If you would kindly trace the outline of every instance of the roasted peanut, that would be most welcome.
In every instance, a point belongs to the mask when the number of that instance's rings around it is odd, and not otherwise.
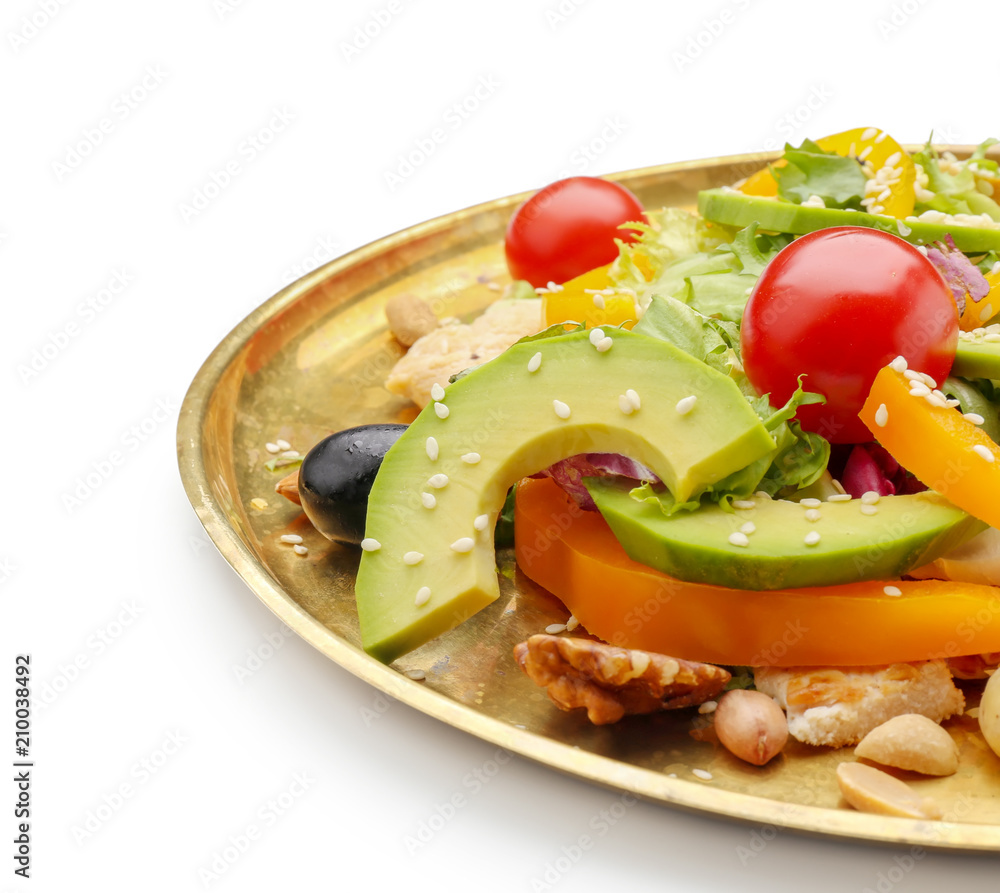
[[[768,696],[760,692],[751,690],[732,690],[722,695],[714,712],[716,732],[721,743],[732,753],[741,759],[758,766],[765,764],[783,749],[788,737],[788,729],[785,715],[779,706]]]
[[[938,776],[954,774],[958,768],[958,748],[948,732],[935,722],[920,714],[903,714],[887,721],[869,732],[856,747],[854,755],[888,766]]]
[[[985,739],[993,751],[1000,756],[1000,670],[992,674],[987,682],[981,699],[979,711],[979,725]]]
[[[844,762],[837,767],[837,778],[843,798],[857,810],[876,814],[921,819],[935,819],[941,816],[940,808],[930,799],[922,797],[906,783],[876,768],[855,762]]]
[[[408,347],[422,337],[438,327],[439,321],[432,308],[423,300],[413,295],[405,294],[393,297],[386,303],[385,312],[390,330],[399,342]]]

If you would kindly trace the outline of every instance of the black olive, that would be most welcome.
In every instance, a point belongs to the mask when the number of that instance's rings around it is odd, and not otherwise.
[[[298,485],[302,506],[313,525],[324,536],[334,541],[359,544],[364,535],[368,496],[384,455],[408,426],[400,424],[377,424],[360,426],[335,433],[316,444],[304,458],[299,474]]]

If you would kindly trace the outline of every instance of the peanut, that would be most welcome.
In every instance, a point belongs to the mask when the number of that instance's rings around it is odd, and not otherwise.
[[[979,715],[979,722],[980,728],[987,743],[994,752],[1000,755],[1000,670],[992,674],[987,682],[980,702]]]
[[[301,505],[301,501],[298,489],[298,482],[299,470],[297,469],[281,479],[275,486],[275,492],[296,504]]]
[[[959,759],[957,746],[949,734],[939,725],[925,716],[917,714],[904,714],[891,719],[869,732],[856,747],[854,755],[888,766],[922,773],[927,775],[942,776],[954,774],[958,768]]]
[[[942,817],[940,809],[931,799],[922,797],[904,782],[876,768],[855,762],[844,762],[837,767],[837,778],[843,798],[856,810],[881,815],[896,816],[917,819],[934,819]]]
[[[714,713],[716,732],[721,743],[735,756],[754,765],[764,765],[784,748],[788,735],[787,721],[781,708],[769,697],[761,692],[750,690],[732,690],[722,696]]]
[[[437,328],[440,323],[433,310],[426,302],[411,294],[402,294],[392,298],[386,303],[385,312],[389,327],[396,339],[405,346],[409,347],[420,338]]]

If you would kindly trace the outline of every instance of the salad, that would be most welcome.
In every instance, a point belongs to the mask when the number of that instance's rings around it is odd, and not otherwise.
[[[365,650],[387,663],[459,624],[497,597],[493,545],[513,542],[520,570],[564,602],[569,618],[515,648],[517,663],[563,709],[584,708],[594,723],[616,722],[631,714],[695,706],[713,721],[720,743],[744,761],[761,766],[779,754],[789,735],[810,745],[857,746],[856,755],[882,765],[942,776],[958,770],[958,749],[940,722],[964,711],[967,686],[985,684],[979,717],[986,742],[1000,753],[1000,685],[990,675],[1000,662],[1000,461],[1000,206],[992,197],[1000,177],[986,141],[964,161],[929,144],[911,154],[877,128],[861,128],[797,146],[745,181],[699,194],[699,212],[644,208],[630,192],[610,181],[578,176],[547,186],[514,212],[504,241],[512,283],[497,304],[472,325],[438,321],[415,299],[387,309],[392,329],[409,349],[386,384],[424,408],[410,425],[367,426],[336,434],[316,446],[278,491],[298,502],[325,537],[361,546],[357,599]],[[897,780],[866,764],[845,761],[838,782],[850,805],[889,814],[931,818],[935,809]]]

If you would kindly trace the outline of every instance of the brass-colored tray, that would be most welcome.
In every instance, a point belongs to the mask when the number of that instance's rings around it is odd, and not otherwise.
[[[501,241],[509,213],[525,196],[512,196],[453,213],[374,242],[320,268],[279,292],[240,323],[206,359],[187,392],[178,424],[179,467],[188,496],[212,540],[254,593],[287,625],[335,662],[390,696],[469,733],[564,772],[660,803],[774,826],[871,841],[957,849],[1000,850],[1000,763],[983,743],[974,720],[965,716],[948,724],[962,749],[961,770],[952,778],[914,782],[944,805],[948,821],[933,822],[879,817],[847,809],[839,798],[834,769],[852,753],[790,744],[783,755],[762,769],[739,762],[715,742],[709,723],[692,710],[626,720],[614,726],[592,727],[580,712],[562,713],[514,666],[511,646],[568,615],[560,603],[519,574],[509,550],[498,554],[501,599],[463,626],[386,667],[360,650],[353,589],[358,553],[322,539],[296,507],[272,492],[279,475],[265,470],[265,443],[284,438],[302,453],[330,432],[358,424],[413,419],[414,407],[384,390],[382,380],[401,351],[387,331],[382,309],[387,297],[410,291],[430,300],[439,316],[470,316],[497,297],[496,285],[507,281]],[[634,190],[646,206],[694,207],[697,190],[733,182],[760,167],[772,155],[754,154],[654,167],[612,177]],[[281,533],[300,533],[310,551],[303,558],[278,541]],[[427,677],[413,682],[404,672],[420,669]],[[255,497],[267,501],[263,510],[250,505]],[[692,773],[706,769],[710,780]]]

